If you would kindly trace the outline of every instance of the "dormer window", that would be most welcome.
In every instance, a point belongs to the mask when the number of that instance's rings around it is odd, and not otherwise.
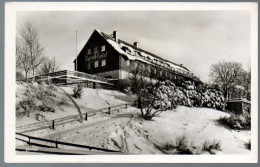
[[[128,54],[131,54],[131,50],[125,46],[123,46],[122,49],[124,51]]]
[[[136,51],[136,56],[142,57],[143,56],[139,53],[141,52]]]

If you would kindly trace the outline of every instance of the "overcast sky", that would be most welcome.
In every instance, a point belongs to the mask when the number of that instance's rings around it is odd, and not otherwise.
[[[76,56],[76,29],[78,33],[78,54],[87,41],[95,28],[108,34],[112,34],[114,30],[118,31],[120,39],[130,43],[138,41],[141,48],[146,50],[171,61],[185,66],[203,81],[207,82],[209,78],[210,65],[216,63],[222,60],[240,62],[247,71],[250,67],[250,13],[246,11],[153,11],[143,12],[139,11],[103,12],[98,11],[96,12],[17,12],[17,28],[19,28],[27,21],[32,22],[39,32],[41,43],[45,47],[44,55],[51,57],[55,57],[60,63],[62,69],[74,70],[73,61]]]

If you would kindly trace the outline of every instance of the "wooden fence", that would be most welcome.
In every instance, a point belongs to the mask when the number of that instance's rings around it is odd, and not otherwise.
[[[57,140],[53,140],[47,139],[31,136],[16,132],[16,140],[18,140],[26,143],[30,146],[36,146],[50,148],[59,148],[59,145],[72,146],[70,147],[82,148],[92,150],[102,151],[107,152],[114,152],[123,153],[121,152],[116,150],[112,150],[108,149],[95,147],[91,146],[84,145],[71,143],[58,141]],[[28,140],[23,139],[20,137],[24,137],[28,139]],[[45,142],[46,144],[38,143],[41,142]],[[50,143],[52,145],[49,145],[46,143]],[[53,145],[54,143],[54,147]]]
[[[89,117],[93,116],[99,113],[101,113],[112,114],[110,113],[114,111],[118,111],[121,109],[127,109],[128,105],[132,104],[130,103],[124,103],[126,104],[117,105],[104,108],[97,110],[92,111],[90,112],[82,113],[83,117],[83,119],[81,117],[80,114],[73,115],[56,119],[34,123],[24,125],[16,127],[16,131],[20,132],[21,133],[31,132],[33,131],[45,129],[50,128],[54,130],[57,125],[60,125],[75,121],[83,121],[83,120],[87,121]]]
[[[63,71],[58,71],[50,73],[42,74],[36,76],[31,78],[28,78],[27,81],[47,82],[51,82],[57,85],[67,85],[81,83],[85,83],[85,86],[92,88],[97,88],[112,89],[116,88],[114,86],[113,80],[107,78],[99,77],[98,76],[84,73],[83,72],[66,70],[61,70]]]

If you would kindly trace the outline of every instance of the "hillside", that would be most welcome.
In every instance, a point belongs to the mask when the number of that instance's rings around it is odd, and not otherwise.
[[[98,114],[81,123],[77,121],[62,125],[55,130],[47,129],[40,131],[29,133],[32,135],[55,140],[70,142],[111,149],[115,150],[119,150],[126,153],[141,154],[174,154],[178,153],[177,145],[182,141],[182,147],[186,147],[192,149],[194,153],[210,154],[211,152],[202,149],[206,142],[210,145],[218,142],[221,148],[212,153],[220,154],[246,154],[251,152],[244,146],[250,139],[251,131],[242,131],[232,130],[217,123],[216,120],[222,116],[227,116],[228,114],[217,110],[204,108],[192,108],[179,106],[174,110],[166,111],[161,113],[158,117],[154,117],[152,121],[146,121],[140,118],[140,112],[136,107],[131,107],[110,113],[112,115],[104,114]],[[47,85],[29,84],[17,84],[17,105],[26,99],[26,92],[30,91],[30,95],[35,97],[34,105],[37,106],[41,105],[42,99],[36,97],[35,93],[39,93],[40,89],[53,91],[44,94],[49,107],[50,106],[56,110],[54,112],[32,111],[30,117],[22,116],[17,116],[17,126],[37,122],[34,115],[40,113],[47,120],[77,114],[78,112],[76,108],[70,100],[59,88],[52,88]],[[132,102],[135,98],[117,91],[97,89],[84,88],[82,98],[80,99],[74,99],[80,107],[81,112],[90,112],[94,110],[104,108],[110,106]],[[73,87],[62,87],[68,94],[72,94]],[[21,108],[17,107],[19,112],[22,112]]]

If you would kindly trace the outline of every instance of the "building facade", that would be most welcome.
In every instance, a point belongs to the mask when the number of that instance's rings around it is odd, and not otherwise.
[[[75,70],[78,71],[99,76],[100,77],[109,78],[117,80],[128,78],[134,69],[139,68],[144,69],[148,78],[161,79],[168,79],[174,81],[189,80],[197,82],[201,82],[198,78],[191,73],[187,68],[182,65],[177,64],[164,59],[140,48],[138,42],[134,42],[132,45],[122,40],[118,39],[118,32],[114,31],[112,35],[107,34],[99,31],[100,30],[94,30],[94,31],[87,42],[74,61]]]

